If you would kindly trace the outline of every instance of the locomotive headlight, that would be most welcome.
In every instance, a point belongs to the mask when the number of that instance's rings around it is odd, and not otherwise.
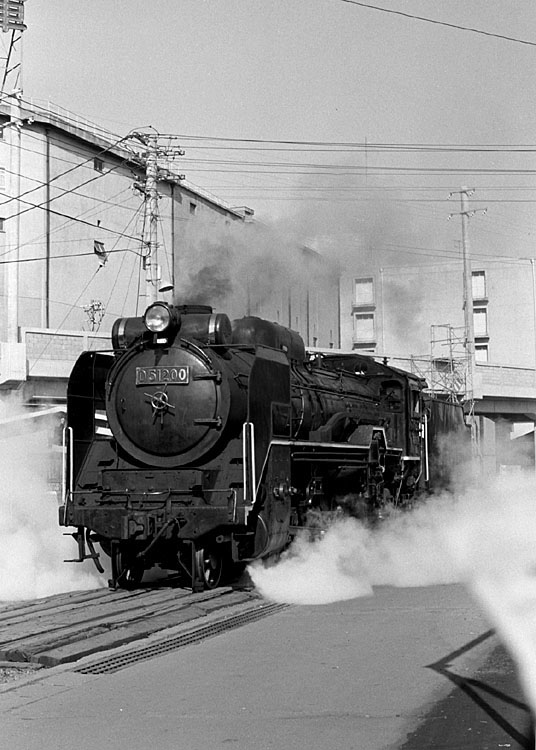
[[[144,316],[144,322],[147,329],[152,332],[158,334],[167,331],[173,321],[173,315],[168,303],[157,302],[148,307]]]

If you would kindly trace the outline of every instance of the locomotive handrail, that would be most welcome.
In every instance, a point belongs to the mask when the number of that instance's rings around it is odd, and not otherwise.
[[[357,444],[345,442],[328,442],[305,440],[286,439],[276,438],[271,441],[269,445],[286,445],[309,448],[314,447],[323,447],[332,450],[342,449],[350,452],[355,449],[369,449],[369,445],[363,444]],[[389,446],[386,448],[387,452],[402,453],[402,449],[395,446]]]
[[[252,422],[244,422],[242,438],[243,440],[243,473],[244,495],[244,500],[249,503],[252,508],[254,504],[257,494],[257,487],[255,471],[255,451],[254,426]]]
[[[68,429],[66,424],[62,431],[62,462],[61,485],[61,496],[63,504],[65,505],[66,501],[67,468],[67,439],[66,435],[67,429]]]
[[[73,453],[72,448],[73,436],[73,432],[72,428],[66,425],[62,432],[62,447],[63,457],[62,466],[61,487],[60,491],[61,493],[63,512],[63,525],[66,525],[67,511],[67,501],[72,498],[73,492]],[[69,488],[67,488],[67,473],[69,473]]]
[[[430,479],[429,464],[429,455],[428,432],[428,415],[424,413],[423,418],[423,432],[424,454],[425,478],[425,482],[428,483]]]
[[[69,492],[72,497],[74,486],[74,451],[72,450],[73,442],[73,428],[69,427],[67,429],[69,436],[69,446],[68,450],[69,468]]]
[[[62,433],[62,449],[64,458],[62,464],[61,495],[64,503],[66,502],[67,494],[67,475],[69,475],[69,494],[72,494],[73,486],[73,455],[72,446],[73,430],[71,427],[65,426]]]

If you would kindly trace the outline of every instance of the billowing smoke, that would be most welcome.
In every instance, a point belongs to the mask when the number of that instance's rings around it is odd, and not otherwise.
[[[423,269],[430,260],[431,250],[441,244],[442,240],[428,233],[427,225],[417,223],[404,205],[393,198],[393,192],[376,184],[374,178],[363,181],[363,176],[349,175],[344,180],[356,188],[355,199],[349,202],[347,194],[341,193],[339,201],[332,200],[337,187],[334,183],[331,200],[306,203],[301,211],[278,224],[278,229],[284,236],[306,244],[339,267],[341,275],[341,318],[343,347],[351,348],[351,307],[354,295],[353,278],[374,277],[376,320],[377,351],[381,354],[400,357],[428,352],[430,343],[430,326],[443,321],[443,314],[438,316],[436,299],[429,299],[426,287],[445,283],[444,275],[427,276],[427,284],[422,286]],[[451,304],[444,314],[452,315]],[[457,276],[453,281],[456,290]],[[459,325],[457,318],[452,324]],[[462,302],[460,289],[460,311]]]
[[[385,266],[399,266],[415,261],[415,257],[404,252],[403,247],[415,244],[417,235],[422,243],[422,225],[415,229],[412,225],[410,216],[403,206],[392,201],[388,192],[369,184],[368,188],[361,193],[362,200],[313,202],[304,204],[303,208],[288,218],[278,221],[278,231],[294,243],[305,243],[338,264],[345,274],[360,275]]]
[[[480,496],[479,506],[474,511],[454,520],[447,528],[446,533],[450,553],[459,565],[462,577],[495,626],[517,664],[522,684],[534,716],[536,716],[536,479],[532,473],[503,475],[494,482],[487,497]]]
[[[202,304],[216,307],[223,304],[233,294],[232,265],[232,253],[230,248],[221,243],[208,244],[203,250],[201,258],[202,265],[199,269],[190,271],[188,285],[183,285],[181,292],[182,299],[177,299],[175,304]]]
[[[274,601],[301,604],[318,604],[374,594],[374,586],[387,585],[401,587],[431,585],[460,582],[466,584],[489,617],[517,663],[525,693],[536,716],[536,479],[533,473],[479,479],[464,490],[431,498],[410,512],[394,515],[372,528],[351,518],[335,523],[321,538],[312,541],[307,537],[299,538],[275,565],[255,563],[248,568],[253,581],[262,596]]]
[[[175,304],[199,303],[211,305],[233,317],[238,317],[246,314],[263,315],[263,305],[269,302],[270,315],[276,315],[272,311],[284,299],[288,299],[289,289],[296,295],[299,290],[314,289],[318,279],[326,275],[326,267],[308,261],[300,250],[304,239],[300,243],[296,234],[257,223],[231,225],[225,228],[197,220],[185,233],[185,241],[179,257],[175,283],[176,290],[174,300]]]
[[[321,535],[304,530],[275,565],[256,562],[248,568],[253,581],[266,598],[289,603],[318,604],[372,594],[374,585],[415,586],[461,581],[460,567],[450,554],[448,539],[444,532],[456,518],[477,510],[477,493],[464,505],[462,499],[469,491],[457,491],[462,487],[468,488],[475,473],[467,456],[470,452],[470,444],[460,425],[453,424],[456,439],[433,441],[435,462],[442,467],[443,486],[452,489],[419,501],[412,510],[404,511],[395,507],[387,508],[383,519],[375,524],[340,515]],[[341,508],[350,507],[355,496],[350,495],[339,502]],[[452,443],[459,443],[465,450],[461,461],[459,451],[451,450]]]
[[[427,342],[423,341],[421,333],[425,327],[421,317],[422,296],[416,292],[414,280],[395,280],[383,277],[382,298],[389,301],[384,306],[385,319],[383,325],[385,330],[389,331],[389,339],[397,341],[397,352],[419,352],[425,349]]]
[[[39,420],[29,420],[31,425],[21,431],[21,423],[10,424],[9,435],[0,439],[0,468],[2,479],[2,500],[0,504],[0,600],[5,601],[37,598],[66,591],[94,588],[105,584],[93,573],[94,567],[89,561],[79,565],[65,563],[64,559],[76,557],[77,547],[72,538],[62,535],[66,529],[58,525],[58,499],[55,492],[50,491],[48,482],[50,450],[48,429],[40,429]],[[6,401],[0,404],[0,420],[17,413]],[[15,428],[18,434],[12,435]]]
[[[301,604],[320,604],[372,594],[375,585],[416,586],[438,583],[450,583],[460,580],[459,568],[452,560],[448,560],[443,530],[451,515],[455,503],[451,497],[442,497],[423,505],[408,513],[394,514],[374,528],[356,519],[346,518],[335,523],[321,536],[311,540],[306,534],[293,544],[276,565],[253,564],[249,570],[254,584],[265,597],[276,601]]]

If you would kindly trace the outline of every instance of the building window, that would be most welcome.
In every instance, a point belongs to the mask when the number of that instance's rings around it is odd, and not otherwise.
[[[189,207],[189,212],[191,215],[195,215],[197,210],[197,204],[190,202]]]
[[[475,308],[473,311],[473,315],[474,333],[475,337],[484,337],[488,336],[487,314],[487,310],[483,308]]]
[[[6,172],[5,168],[0,168],[0,189],[5,189],[6,187]]]
[[[485,271],[472,271],[472,293],[473,299],[487,299],[486,279]]]
[[[104,162],[101,158],[95,157],[93,161],[95,171],[102,172],[104,171]]]
[[[0,231],[1,233],[5,232],[5,218],[0,218]]]
[[[354,329],[354,340],[359,341],[374,342],[375,338],[374,329],[374,314],[355,313],[353,317]]]
[[[487,344],[477,344],[475,347],[475,358],[476,362],[488,362],[489,352]]]
[[[359,278],[355,279],[355,306],[369,306],[374,304],[374,293],[373,278]]]

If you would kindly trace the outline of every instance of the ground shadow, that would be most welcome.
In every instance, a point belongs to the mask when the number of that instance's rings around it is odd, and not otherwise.
[[[448,679],[452,684],[475,704],[502,730],[522,748],[530,748],[534,750],[534,727],[529,706],[515,694],[521,695],[515,668],[503,646],[499,646],[488,659],[485,665],[479,669],[473,677],[464,677],[454,672],[456,660],[487,640],[494,634],[494,630],[489,630],[427,667]],[[493,664],[493,659],[502,659],[501,666],[508,660],[510,678],[497,684],[497,668]],[[515,713],[516,708],[522,712],[523,731],[513,724],[510,714]],[[492,675],[496,677],[492,685]],[[508,708],[515,709],[508,712]]]

